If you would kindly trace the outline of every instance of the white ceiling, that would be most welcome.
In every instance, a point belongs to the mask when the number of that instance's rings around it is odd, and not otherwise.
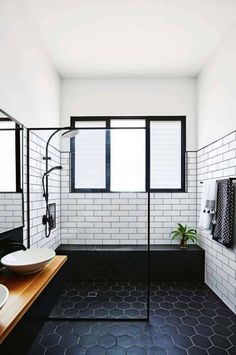
[[[209,56],[236,20],[236,0],[18,0],[23,6],[30,18],[32,23],[35,24],[47,50],[59,74],[63,77],[149,77],[195,76],[203,66]]]

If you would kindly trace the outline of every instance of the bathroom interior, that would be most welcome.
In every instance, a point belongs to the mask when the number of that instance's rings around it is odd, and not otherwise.
[[[126,1],[106,0],[102,1],[46,0],[42,2],[26,0],[2,0],[0,4],[0,37],[2,52],[0,70],[0,250],[0,354],[29,355],[121,355],[157,354],[162,355],[231,355],[236,353],[236,72],[236,2],[229,0],[210,0]]]

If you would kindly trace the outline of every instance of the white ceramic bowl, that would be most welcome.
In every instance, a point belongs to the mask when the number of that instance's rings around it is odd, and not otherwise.
[[[16,251],[4,256],[1,260],[1,263],[7,268],[12,271],[22,274],[29,274],[37,272],[44,268],[44,267],[55,255],[55,251],[51,249],[45,248],[35,248],[31,249],[27,249],[26,251]]]
[[[8,287],[3,286],[5,285],[0,284],[0,309],[4,306],[9,296],[9,292],[7,288]]]

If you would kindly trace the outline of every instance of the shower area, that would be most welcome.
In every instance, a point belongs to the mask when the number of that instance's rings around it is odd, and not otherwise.
[[[194,228],[196,224],[196,201],[193,196],[196,181],[190,178],[186,180],[185,164],[195,165],[196,161],[191,153],[186,155],[185,142],[185,117],[170,117],[168,121],[158,118],[95,118],[71,117],[71,127],[57,128],[36,128],[27,130],[27,201],[28,205],[27,214],[28,246],[47,246],[55,249],[57,254],[69,255],[65,270],[65,283],[50,315],[52,319],[147,320],[153,312],[150,305],[158,305],[161,289],[160,283],[164,280],[170,281],[173,276],[173,266],[166,264],[168,258],[166,245],[172,244],[174,250],[176,245],[170,239],[171,228],[185,221]],[[177,206],[182,204],[187,213],[181,213]],[[188,194],[185,190],[187,182],[190,184]],[[189,210],[189,204],[195,209]],[[151,272],[151,264],[155,266]],[[157,253],[161,250],[163,256]]]

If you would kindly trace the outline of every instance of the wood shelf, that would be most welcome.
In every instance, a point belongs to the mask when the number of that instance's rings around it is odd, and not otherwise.
[[[29,275],[19,275],[12,273],[5,269],[0,271],[0,283],[6,286],[9,290],[9,297],[6,304],[4,306],[0,311],[0,345],[3,341],[16,325],[37,298],[61,268],[67,259],[67,256],[62,255],[60,256],[55,256],[46,266],[43,270],[37,273]]]

